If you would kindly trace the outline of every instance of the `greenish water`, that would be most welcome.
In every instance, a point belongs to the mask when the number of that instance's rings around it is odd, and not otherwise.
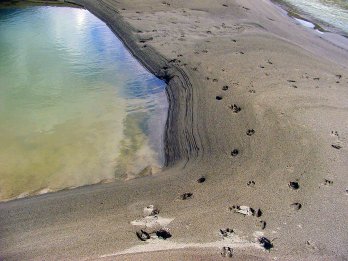
[[[81,9],[49,7],[28,7],[23,9],[13,8],[0,9],[0,200],[95,183],[116,178],[131,178],[149,166],[162,166],[163,132],[166,118],[167,106],[164,83],[156,78],[143,68],[131,55],[105,24],[87,11]]]
[[[348,35],[348,0],[281,0],[281,2],[285,2],[301,12],[314,18],[322,22],[327,25],[332,27],[338,29],[338,32],[342,32],[343,34]]]

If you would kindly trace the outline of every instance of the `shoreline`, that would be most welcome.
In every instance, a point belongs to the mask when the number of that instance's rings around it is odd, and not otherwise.
[[[168,227],[173,235],[168,243],[207,243],[221,240],[218,230],[232,226],[236,234],[248,242],[255,242],[255,232],[260,232],[268,238],[278,238],[274,241],[275,249],[269,253],[258,251],[255,260],[268,260],[272,258],[315,260],[322,255],[333,261],[348,255],[343,248],[346,236],[337,229],[344,224],[345,197],[343,187],[346,168],[345,155],[345,102],[346,92],[343,88],[347,81],[347,50],[340,48],[287,20],[267,0],[254,7],[251,1],[231,1],[227,3],[164,3],[153,0],[138,3],[97,1],[77,0],[76,3],[83,6],[106,23],[140,62],[154,74],[168,83],[169,114],[166,125],[165,144],[166,167],[161,175],[114,183],[94,185],[12,201],[0,204],[0,231],[3,235],[0,244],[6,259],[64,258],[93,259],[141,244],[129,222],[141,216],[142,209],[151,203],[159,207],[161,216],[175,219]],[[263,215],[261,219],[242,217],[227,210],[233,204],[248,205],[262,209]],[[301,190],[294,192],[287,186],[290,180],[300,181]],[[337,154],[329,144],[336,139],[344,148]],[[302,209],[295,213],[289,206],[295,202],[301,202]],[[205,255],[214,258],[220,250],[206,250]],[[266,229],[262,230],[254,224],[263,220],[267,221]],[[193,192],[193,199],[181,200],[181,194]],[[330,137],[331,125],[335,127],[340,135]],[[247,257],[249,252],[236,249],[236,255]],[[334,180],[334,186],[323,184],[323,179]],[[235,112],[227,108],[234,104],[242,110]],[[321,240],[320,235],[329,230],[334,231]],[[203,176],[207,179],[202,185],[195,181]],[[327,224],[326,220],[332,219],[335,212],[335,224]],[[178,253],[167,251],[168,255],[174,258]],[[320,211],[320,218],[312,215]],[[189,257],[203,258],[198,254]],[[336,203],[326,205],[329,200]],[[237,155],[230,155],[236,149]]]
[[[311,15],[312,14],[306,14],[306,13],[295,6],[289,3],[282,0],[271,0],[274,4],[280,6],[283,10],[287,12],[290,17],[298,18],[311,23],[314,24],[315,28],[313,29],[316,29],[320,31],[325,33],[326,32],[337,34],[342,36],[346,38],[348,38],[348,32],[343,31],[343,30],[332,25]]]

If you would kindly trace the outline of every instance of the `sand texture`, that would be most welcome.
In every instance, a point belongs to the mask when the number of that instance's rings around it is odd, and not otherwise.
[[[234,260],[343,260],[347,260],[348,188],[347,172],[348,168],[348,39],[331,33],[320,34],[311,29],[299,26],[278,7],[267,0],[117,0],[73,0],[106,22],[125,44],[137,59],[153,73],[168,82],[167,95],[170,103],[165,135],[166,168],[159,174],[129,181],[95,185],[8,202],[0,204],[0,259],[8,260],[228,260],[230,246]],[[257,241],[263,236],[270,240],[274,247],[267,252]],[[141,229],[153,236],[147,242],[140,241],[135,232]],[[160,228],[170,232],[171,237],[165,240],[154,236]],[[145,213],[143,208],[153,204],[159,213]],[[225,232],[228,227],[234,232]]]

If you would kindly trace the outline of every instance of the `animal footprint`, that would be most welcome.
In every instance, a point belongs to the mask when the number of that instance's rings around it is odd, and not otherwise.
[[[193,193],[185,193],[183,194],[179,197],[183,200],[191,199],[193,197]]]
[[[247,186],[254,187],[255,185],[255,181],[248,181],[247,184]]]
[[[220,230],[219,232],[222,237],[228,237],[234,233],[233,229],[227,228],[225,229],[220,229]]]
[[[231,156],[234,157],[235,157],[239,154],[239,150],[237,149],[233,149],[231,152]]]
[[[230,247],[223,247],[221,252],[221,256],[224,257],[229,257],[229,258],[233,257],[233,249]]]
[[[255,134],[255,130],[253,129],[248,129],[246,133],[248,136],[251,136]]]
[[[288,186],[292,189],[294,190],[298,190],[300,188],[299,183],[294,181],[295,182],[289,182]]]
[[[302,208],[302,204],[300,203],[294,203],[290,205],[292,209],[297,211],[301,209]]]
[[[239,113],[241,111],[241,107],[240,107],[235,104],[231,105],[228,107],[235,113]]]
[[[206,179],[205,177],[201,177],[196,181],[199,183],[203,183],[207,180]]]

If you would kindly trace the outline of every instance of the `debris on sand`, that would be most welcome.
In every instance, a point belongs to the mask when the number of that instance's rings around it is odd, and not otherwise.
[[[256,210],[248,206],[241,206],[235,205],[229,208],[230,211],[232,211],[232,210],[237,213],[239,213],[246,216],[253,216],[260,217],[262,216],[262,212],[261,209],[256,209]]]

